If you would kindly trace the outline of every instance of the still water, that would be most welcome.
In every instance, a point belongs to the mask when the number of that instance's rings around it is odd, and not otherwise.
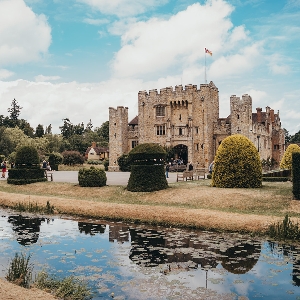
[[[12,211],[0,209],[0,244],[1,248],[0,265],[0,276],[5,277],[9,262],[16,252],[32,255],[31,260],[34,266],[34,271],[46,270],[50,275],[65,276],[74,275],[87,281],[93,291],[94,299],[112,299],[111,293],[114,292],[114,299],[225,299],[300,299],[300,246],[282,245],[259,238],[238,234],[223,234],[204,231],[148,226],[96,220],[71,219],[55,216],[41,218],[31,215],[21,215]]]

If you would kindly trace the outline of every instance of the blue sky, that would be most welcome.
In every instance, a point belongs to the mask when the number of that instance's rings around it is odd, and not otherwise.
[[[20,117],[28,120],[34,128],[39,124],[47,125],[52,124],[53,132],[58,133],[63,118],[68,118],[75,124],[92,120],[94,127],[99,126],[108,119],[108,107],[129,106],[129,119],[137,115],[137,95],[140,90],[160,89],[169,86],[204,83],[205,47],[214,52],[212,56],[206,55],[207,81],[213,81],[219,90],[220,102],[220,117],[227,117],[230,111],[229,96],[251,94],[253,102],[253,109],[269,106],[280,113],[282,125],[292,134],[300,130],[300,56],[300,0],[211,0],[205,1],[177,0],[9,0],[0,0],[0,114],[6,115],[11,102],[14,97],[23,108]]]

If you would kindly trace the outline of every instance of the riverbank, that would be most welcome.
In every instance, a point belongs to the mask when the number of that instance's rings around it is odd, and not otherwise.
[[[84,188],[72,183],[44,182],[21,186],[12,186],[3,181],[0,182],[0,206],[13,208],[19,203],[30,203],[45,206],[48,200],[54,207],[55,213],[60,214],[117,220],[140,222],[178,227],[188,227],[201,228],[209,230],[232,231],[255,233],[264,233],[270,224],[282,221],[286,214],[292,216],[295,222],[300,222],[300,202],[292,199],[292,184],[288,182],[276,182],[264,183],[261,189],[225,189],[210,187],[210,179],[169,184],[169,189],[150,193],[134,193],[127,191],[124,186],[107,186],[99,188]]]

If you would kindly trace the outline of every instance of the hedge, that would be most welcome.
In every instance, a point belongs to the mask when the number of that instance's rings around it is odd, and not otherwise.
[[[262,180],[268,182],[286,182],[290,180],[290,178],[288,177],[277,177],[273,176],[275,177],[263,177]]]
[[[292,154],[292,169],[293,187],[293,193],[294,197],[296,200],[300,200],[300,153],[298,152]]]

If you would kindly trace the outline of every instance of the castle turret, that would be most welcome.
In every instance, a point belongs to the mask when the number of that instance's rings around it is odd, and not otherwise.
[[[117,161],[118,157],[119,157],[123,154],[128,152],[128,107],[118,106],[117,109],[110,107],[109,110],[109,147],[110,153],[109,160],[109,164],[108,171],[119,171],[119,167]]]

